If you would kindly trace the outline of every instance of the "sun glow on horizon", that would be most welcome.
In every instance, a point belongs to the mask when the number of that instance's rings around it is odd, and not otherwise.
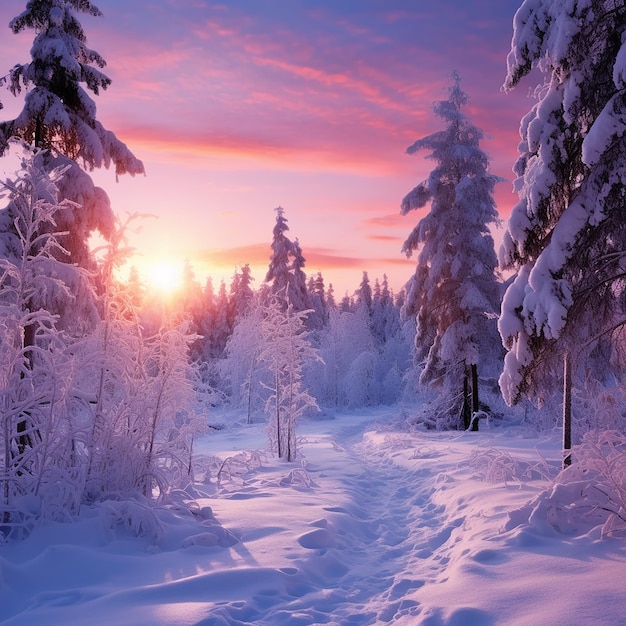
[[[144,278],[148,288],[158,291],[163,295],[172,296],[179,292],[182,288],[183,278],[183,268],[182,264],[172,260],[166,259],[157,259],[147,263],[139,270]]]

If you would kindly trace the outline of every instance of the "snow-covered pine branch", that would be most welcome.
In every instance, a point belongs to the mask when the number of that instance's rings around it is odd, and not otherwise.
[[[521,123],[520,155],[515,167],[515,186],[520,198],[511,214],[500,257],[502,265],[518,271],[504,298],[499,328],[508,352],[500,384],[507,403],[515,403],[525,394],[537,394],[551,386],[552,374],[563,355],[601,334],[621,313],[625,286],[620,252],[626,243],[623,215],[626,181],[626,101],[624,93],[626,6],[603,0],[567,2],[543,0],[523,3],[516,15],[505,89],[512,89],[536,67],[544,76],[537,102]]]

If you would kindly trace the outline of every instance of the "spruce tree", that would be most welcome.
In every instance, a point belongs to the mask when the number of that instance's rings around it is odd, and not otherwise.
[[[87,39],[76,14],[82,13],[97,17],[103,14],[88,0],[29,0],[24,11],[10,22],[9,27],[16,34],[31,28],[35,33],[30,62],[16,65],[10,70],[8,83],[10,91],[15,95],[25,92],[23,109],[15,119],[0,123],[0,157],[8,152],[11,139],[20,140],[35,148],[45,170],[51,171],[59,167],[67,167],[64,177],[58,184],[60,196],[77,204],[73,209],[57,216],[57,231],[69,231],[60,241],[70,254],[69,258],[61,259],[90,269],[94,268],[87,241],[92,231],[97,230],[106,237],[114,233],[115,221],[108,197],[103,190],[95,186],[86,172],[103,166],[108,168],[113,163],[117,175],[128,173],[133,175],[145,172],[143,165],[119,139],[96,119],[96,106],[88,91],[97,95],[111,84],[111,80],[101,71],[106,64],[101,55],[87,46]]]
[[[464,380],[472,373],[475,382],[477,365],[492,357],[493,346],[499,344],[494,320],[487,317],[496,313],[499,300],[494,244],[487,225],[498,222],[493,195],[494,186],[500,179],[488,171],[488,157],[478,144],[484,135],[461,111],[468,98],[460,87],[460,76],[454,72],[449,98],[435,104],[434,111],[446,124],[445,129],[418,140],[407,149],[407,154],[415,154],[423,150],[430,151],[428,157],[437,164],[428,178],[415,187],[401,202],[402,215],[430,204],[430,211],[419,222],[403,245],[403,251],[409,258],[416,249],[418,253],[416,272],[407,285],[407,296],[404,312],[418,321],[415,343],[417,361],[424,365],[419,381],[442,389],[449,398],[448,419],[457,414],[463,401]]]
[[[278,295],[284,303],[285,309],[289,303],[297,313],[311,308],[306,285],[306,276],[304,272],[305,259],[297,239],[292,242],[285,234],[289,229],[283,208],[279,206],[275,210],[277,215],[275,225],[273,230],[272,253],[265,282],[271,285],[271,290],[274,295]]]
[[[612,0],[525,1],[516,14],[505,89],[512,90],[527,75],[543,78],[536,90],[537,102],[521,122],[520,154],[514,170],[517,175],[515,186],[520,198],[510,216],[502,252],[501,265],[518,271],[504,297],[499,329],[508,352],[500,382],[505,400],[511,405],[525,395],[537,395],[549,390],[549,383],[561,377],[561,364],[568,352],[578,353],[582,346],[596,346],[596,338],[624,323],[626,224],[624,209],[626,198],[626,62],[626,4]]]
[[[254,280],[252,276],[249,263],[242,266],[240,271],[236,271],[231,282],[230,291],[231,323],[233,327],[237,323],[238,319],[246,313],[251,306],[254,296],[254,292],[251,285]]]

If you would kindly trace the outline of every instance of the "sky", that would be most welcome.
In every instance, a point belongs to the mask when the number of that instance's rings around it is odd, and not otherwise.
[[[507,180],[496,187],[495,197],[500,215],[506,219],[517,197],[512,192],[512,168],[517,155],[519,119],[532,107],[528,86],[502,92],[514,14],[522,0],[339,0],[160,0],[102,0],[96,3],[104,17],[79,16],[91,47],[104,56],[112,86],[95,97],[98,119],[144,161],[147,176],[115,178],[114,171],[94,171],[93,180],[107,191],[117,215],[150,214],[129,237],[137,252],[133,262],[146,276],[154,264],[190,262],[200,284],[211,274],[216,287],[223,278],[228,285],[236,268],[249,263],[258,287],[267,271],[276,206],[283,206],[290,229],[287,236],[298,240],[307,260],[305,270],[310,277],[320,271],[338,296],[355,291],[365,270],[372,283],[386,274],[394,291],[399,291],[414,272],[416,261],[401,254],[402,244],[426,210],[400,216],[400,200],[428,174],[435,164],[422,154],[408,156],[405,149],[417,139],[440,129],[443,123],[432,111],[433,102],[447,98],[453,69],[459,72],[470,101],[463,112],[487,134],[481,145],[491,160],[491,171]],[[2,0],[0,7],[0,73],[28,60],[34,32],[12,35],[7,23],[25,9],[26,0]],[[20,102],[3,91],[1,119],[12,119],[20,109]]]

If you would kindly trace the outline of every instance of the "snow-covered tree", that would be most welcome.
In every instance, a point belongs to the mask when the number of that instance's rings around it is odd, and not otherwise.
[[[361,283],[360,283],[359,287],[355,293],[357,305],[363,308],[368,315],[368,317],[371,313],[372,301],[372,290],[367,270],[363,271]]]
[[[249,264],[246,264],[242,266],[240,271],[235,271],[230,288],[230,302],[229,302],[231,313],[231,325],[234,326],[239,318],[247,312],[253,302],[254,296],[254,292],[252,288],[252,282],[254,281]]]
[[[320,330],[326,326],[328,322],[329,306],[323,277],[320,271],[314,276],[310,276],[307,287],[309,301],[313,310],[309,316],[308,320],[308,324],[311,329]]]
[[[271,285],[271,290],[274,295],[280,294],[284,301],[284,307],[290,302],[296,312],[311,309],[306,284],[306,277],[304,271],[305,259],[297,239],[292,242],[285,234],[289,229],[283,208],[279,206],[275,210],[277,215],[275,225],[273,230],[272,253],[265,282]]]
[[[392,294],[389,288],[387,275],[383,275],[383,279],[382,286],[376,278],[372,299],[371,307],[372,311],[371,317],[372,333],[378,345],[384,345],[389,337],[395,335],[400,326],[400,310],[395,305]]]
[[[214,357],[221,357],[224,351],[229,336],[232,330],[229,312],[229,300],[225,282],[222,279],[215,302],[215,314],[211,337],[212,353]]]
[[[143,165],[113,133],[107,130],[95,119],[96,107],[85,88],[96,95],[110,85],[111,81],[101,70],[107,64],[99,53],[87,47],[87,39],[76,14],[83,13],[93,16],[102,16],[100,10],[88,0],[28,0],[26,10],[9,22],[10,29],[16,34],[30,28],[36,33],[31,52],[31,62],[14,66],[10,72],[9,88],[15,96],[25,89],[24,107],[19,116],[13,120],[0,123],[0,154],[5,153],[10,137],[17,137],[38,148],[51,151],[83,164],[88,169],[108,167],[112,161],[118,175],[144,173]]]
[[[261,328],[263,343],[259,358],[266,366],[271,376],[271,382],[267,385],[270,395],[266,404],[266,411],[269,417],[268,432],[271,445],[279,457],[291,462],[296,456],[296,444],[295,427],[296,421],[310,409],[317,408],[317,404],[303,384],[303,366],[308,360],[320,360],[319,352],[312,347],[305,325],[305,321],[308,311],[296,311],[290,302],[285,309],[283,298],[274,295],[264,307],[264,316]]]
[[[328,311],[337,307],[334,294],[334,288],[332,283],[329,283],[328,289],[326,291],[325,297]]]
[[[521,121],[515,188],[521,198],[512,211],[502,249],[501,264],[519,271],[504,297],[499,329],[508,352],[500,382],[506,402],[513,405],[525,394],[538,394],[557,376],[554,370],[567,352],[576,353],[603,333],[624,323],[626,224],[624,217],[626,186],[626,4],[612,0],[525,0],[516,14],[505,89],[513,89],[526,75],[544,77],[536,92],[537,102]]]
[[[246,422],[250,423],[262,404],[264,385],[267,386],[268,381],[259,358],[263,345],[263,337],[261,332],[263,317],[263,311],[259,303],[259,297],[248,304],[247,312],[237,318],[237,322],[226,344],[225,357],[220,364],[220,371],[222,375],[222,380],[227,382],[229,389],[225,390],[229,393],[231,406],[246,409],[247,418]]]
[[[494,186],[500,179],[488,171],[488,157],[478,144],[484,135],[460,110],[467,102],[467,95],[460,89],[460,77],[455,72],[449,98],[435,104],[434,111],[447,124],[445,129],[418,140],[407,149],[408,154],[415,154],[423,150],[430,151],[428,157],[437,164],[428,178],[415,187],[401,202],[402,215],[430,204],[430,211],[419,222],[403,245],[403,251],[408,256],[418,249],[417,267],[414,275],[407,284],[406,315],[417,318],[416,357],[424,366],[419,380],[441,388],[458,398],[471,368],[475,383],[477,366],[492,357],[493,345],[498,343],[495,321],[488,315],[495,315],[499,301],[498,284],[495,271],[497,264],[493,241],[487,226],[498,221],[493,194]],[[459,402],[450,407],[450,415],[458,415]]]
[[[304,271],[306,260],[303,254],[298,238],[293,241],[293,257],[291,267],[292,280],[290,282],[289,301],[293,304],[295,311],[300,311],[311,308],[311,305],[307,288],[306,275]]]
[[[11,69],[8,82],[10,91],[15,95],[25,92],[23,109],[15,119],[0,123],[0,156],[6,154],[13,138],[39,149],[37,157],[46,171],[69,166],[58,186],[60,196],[76,203],[72,210],[64,211],[56,218],[58,231],[68,231],[59,239],[70,255],[64,260],[93,270],[94,262],[89,253],[88,238],[95,229],[107,238],[115,228],[115,221],[106,192],[95,186],[86,172],[113,163],[117,174],[136,174],[145,172],[143,165],[117,137],[96,119],[96,105],[87,91],[97,94],[112,82],[101,70],[105,65],[104,59],[95,51],[88,48],[85,34],[77,17],[78,12],[100,17],[100,11],[88,0],[29,0],[24,11],[10,22],[10,29],[17,34],[31,28],[35,33],[30,62],[16,65]]]
[[[379,397],[379,380],[375,378],[376,349],[370,330],[369,318],[364,308],[357,308],[353,311],[341,311],[334,308],[329,311],[329,320],[327,326],[320,335],[320,353],[324,363],[323,367],[309,367],[307,373],[311,381],[311,388],[316,390],[315,394],[321,405],[331,408],[371,406],[377,404]]]

